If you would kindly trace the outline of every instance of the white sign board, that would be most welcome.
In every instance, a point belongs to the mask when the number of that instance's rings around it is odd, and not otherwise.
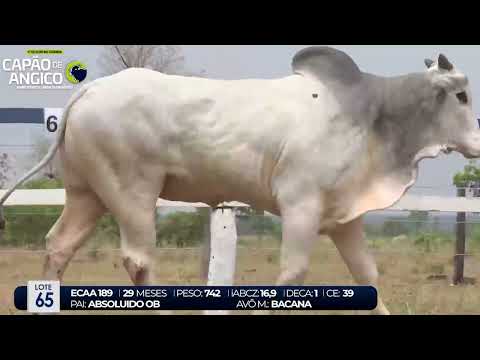
[[[55,137],[60,127],[60,124],[62,120],[63,108],[45,108],[44,111],[44,125],[47,135]]]

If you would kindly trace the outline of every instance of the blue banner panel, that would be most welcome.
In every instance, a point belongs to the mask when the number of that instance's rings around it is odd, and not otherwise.
[[[0,123],[27,123],[44,124],[44,108],[0,108]]]
[[[59,294],[54,294],[52,288],[48,288],[48,292],[43,293],[37,289],[33,292],[28,291],[26,286],[16,288],[14,295],[14,302],[17,309],[26,310],[28,301],[33,305],[28,309],[56,306],[54,299],[58,298],[60,303],[59,310],[374,310],[377,305],[377,292],[375,288],[370,286],[146,286],[142,287],[128,286],[59,286]],[[27,293],[36,299],[27,299]]]

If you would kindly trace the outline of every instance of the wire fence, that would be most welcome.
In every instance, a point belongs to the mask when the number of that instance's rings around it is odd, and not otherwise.
[[[377,251],[401,251],[401,247],[417,249],[451,247],[453,252],[457,225],[465,224],[468,253],[480,253],[480,216],[471,215],[464,221],[457,221],[455,213],[440,216],[436,213],[399,211],[394,214],[380,211],[364,216],[364,234],[370,245]],[[34,251],[46,249],[45,236],[61,214],[62,206],[17,206],[5,208],[7,227],[0,235],[0,251]],[[156,218],[157,248],[166,251],[182,250],[189,251],[197,250],[205,244],[208,236],[209,217],[194,211],[190,212],[175,210],[164,213],[160,207]],[[236,221],[239,248],[267,250],[280,250],[282,229],[280,218],[274,216],[253,214],[237,216]],[[118,225],[112,215],[106,215],[99,220],[91,240],[88,241],[89,246],[100,251],[117,251],[120,247],[120,234]],[[413,218],[422,215],[421,219]]]

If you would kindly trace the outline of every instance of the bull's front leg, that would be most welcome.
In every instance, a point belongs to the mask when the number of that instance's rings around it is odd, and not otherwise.
[[[374,258],[368,251],[367,243],[363,231],[363,222],[361,217],[349,223],[338,225],[336,229],[329,234],[332,239],[356,282],[360,285],[370,285],[376,287],[378,284],[378,273],[376,264]],[[376,308],[373,313],[379,315],[389,315],[389,312],[384,303],[379,295]]]
[[[286,208],[282,210],[282,238],[280,268],[281,266],[280,275],[276,281],[277,286],[294,285],[302,285],[307,274],[311,251],[314,243],[319,237],[321,212],[320,205],[314,200],[309,200]]]
[[[310,255],[314,242],[318,239],[320,226],[321,213],[321,209],[319,201],[313,197],[311,199],[284,206],[281,211],[282,221],[282,238],[280,268],[280,274],[276,282],[276,286],[302,285],[305,279],[308,269],[310,259]],[[271,313],[268,311],[259,311],[254,314],[265,315]]]

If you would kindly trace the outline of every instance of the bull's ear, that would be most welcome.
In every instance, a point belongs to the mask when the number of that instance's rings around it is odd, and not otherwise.
[[[439,69],[441,69],[449,71],[453,70],[453,66],[444,54],[440,54],[438,59],[438,63]]]
[[[434,63],[434,61],[430,59],[425,59],[424,62],[427,68],[433,67],[432,66]]]

